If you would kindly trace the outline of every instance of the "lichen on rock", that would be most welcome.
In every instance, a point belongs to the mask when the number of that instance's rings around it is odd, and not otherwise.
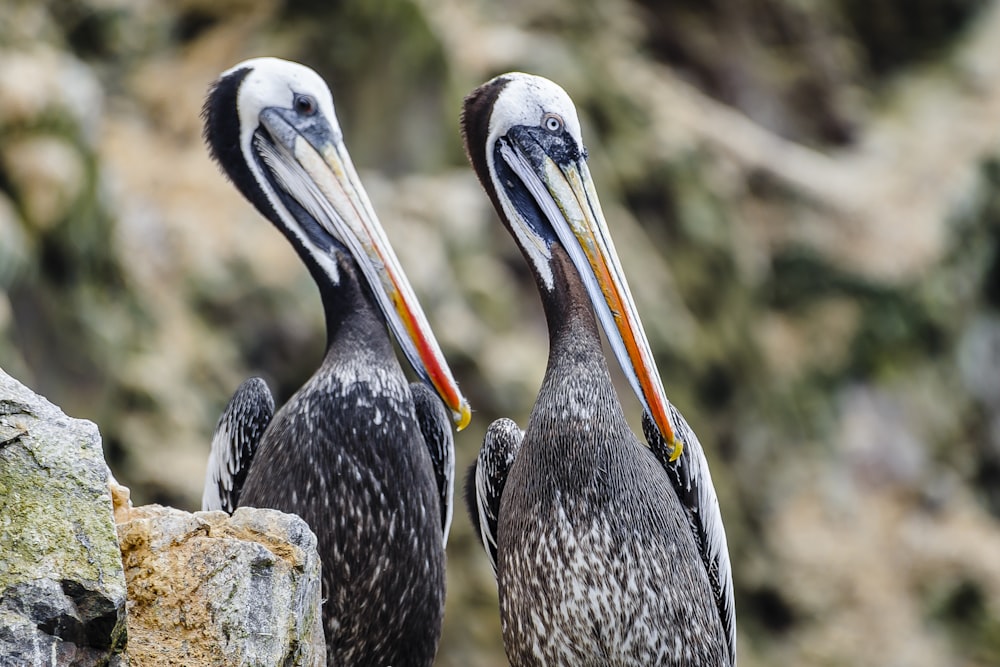
[[[90,422],[67,418],[60,409],[35,394],[0,370],[0,656],[13,661],[1,664],[76,664],[99,665],[115,664],[124,649],[126,637],[125,610],[125,582],[114,525],[108,475],[97,427]]]

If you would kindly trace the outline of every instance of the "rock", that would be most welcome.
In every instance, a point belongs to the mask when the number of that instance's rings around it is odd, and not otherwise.
[[[97,426],[87,421],[72,419],[0,370],[0,665],[119,665],[126,638],[125,607],[125,582],[116,535],[107,472]]]
[[[321,619],[320,567],[314,535],[300,518],[272,510],[240,509],[231,517],[221,512],[190,513],[159,506],[131,507],[128,489],[118,484],[104,463],[99,433],[93,423],[67,418],[60,410],[0,371],[0,667],[27,665],[182,665],[324,666],[325,650]]]
[[[320,566],[314,534],[299,517],[272,510],[241,508],[231,517],[222,512],[191,513],[154,505],[130,509],[118,507],[119,533],[129,593],[128,656],[132,663],[149,667],[160,665],[184,665],[325,666],[325,647],[321,618]]]

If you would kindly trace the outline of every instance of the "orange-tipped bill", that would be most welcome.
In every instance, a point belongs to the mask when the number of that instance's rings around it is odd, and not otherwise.
[[[596,312],[616,357],[637,396],[656,424],[666,442],[672,446],[672,461],[681,455],[681,441],[676,439],[669,415],[669,405],[651,351],[608,229],[586,162],[580,158],[559,163],[537,147],[521,148],[516,137],[502,144],[499,154],[529,190],[582,277]]]

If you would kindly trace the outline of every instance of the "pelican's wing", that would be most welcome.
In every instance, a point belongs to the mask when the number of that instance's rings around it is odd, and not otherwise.
[[[415,411],[423,438],[430,454],[435,474],[439,495],[443,536],[443,541],[446,547],[453,516],[455,464],[455,456],[452,424],[446,409],[441,400],[426,384],[414,382],[410,385]]]
[[[497,528],[502,495],[509,471],[519,451],[523,437],[523,432],[512,419],[503,418],[495,421],[488,427],[483,444],[477,459],[470,468],[466,483],[466,504],[475,530],[479,535],[496,575],[497,569]]]
[[[241,490],[262,434],[274,415],[274,401],[270,391],[262,378],[254,377],[243,382],[233,395],[219,419],[211,444],[211,450],[207,466],[202,505],[203,510],[222,510],[232,513],[237,507]]]
[[[667,473],[685,509],[715,595],[721,621],[727,636],[731,665],[735,665],[736,627],[732,573],[726,537],[719,504],[703,449],[695,434],[681,414],[671,405],[671,420],[676,436],[683,445],[682,454],[675,461],[670,460],[672,453],[648,413],[644,412],[642,422],[644,434],[652,450]]]

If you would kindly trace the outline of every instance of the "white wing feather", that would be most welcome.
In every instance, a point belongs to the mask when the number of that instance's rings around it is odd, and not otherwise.
[[[495,575],[497,571],[497,529],[501,499],[509,471],[519,451],[523,438],[523,431],[511,419],[504,418],[494,421],[488,428],[475,467],[475,507],[472,507],[472,497],[467,497],[470,512],[475,514],[474,521],[478,526],[482,543],[486,551]]]
[[[266,384],[261,378],[253,377],[243,382],[230,400],[219,419],[212,441],[206,472],[202,504],[202,510],[221,510],[231,513],[237,508],[241,488],[262,435],[274,414],[274,400]]]

